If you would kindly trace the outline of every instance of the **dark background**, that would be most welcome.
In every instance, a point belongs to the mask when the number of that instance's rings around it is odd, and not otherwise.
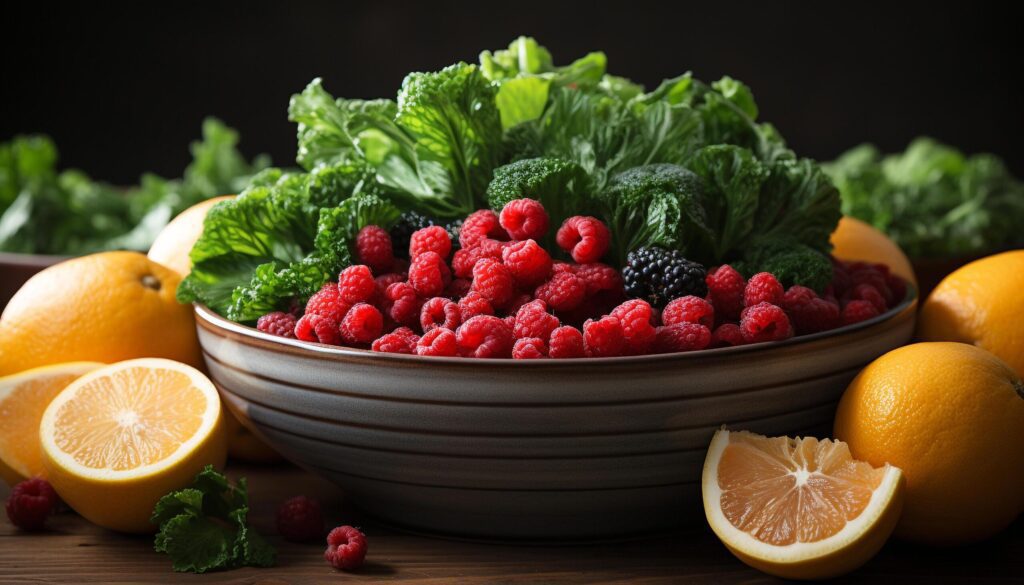
[[[1020,76],[1024,62],[1019,21],[998,5],[973,2],[946,9],[935,4],[751,2],[651,3],[632,0],[601,9],[598,2],[573,3],[545,2],[408,3],[288,2],[205,3],[174,6],[148,4],[63,7],[21,2],[4,8],[0,140],[18,133],[41,132],[55,137],[65,166],[79,167],[97,178],[117,183],[133,183],[144,170],[177,177],[190,158],[186,145],[199,135],[201,118],[212,113],[240,131],[245,154],[270,153],[278,165],[294,163],[294,127],[286,118],[287,99],[318,75],[336,97],[393,97],[404,75],[411,70],[434,70],[458,60],[476,61],[479,50],[504,48],[518,34],[533,35],[552,52],[558,65],[596,49],[607,52],[610,71],[650,85],[689,69],[708,81],[727,73],[751,85],[765,118],[776,125],[799,154],[825,160],[862,141],[872,141],[889,151],[902,149],[913,136],[927,133],[969,152],[990,151],[1004,157],[1017,176],[1024,176],[1024,118]]]

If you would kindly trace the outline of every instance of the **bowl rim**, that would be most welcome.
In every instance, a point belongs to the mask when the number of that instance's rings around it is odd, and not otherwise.
[[[784,341],[764,342],[739,346],[707,349],[697,351],[611,357],[590,357],[567,359],[516,360],[505,358],[478,358],[423,356],[383,352],[310,342],[276,336],[227,319],[201,304],[193,305],[198,326],[222,333],[232,333],[253,342],[269,345],[286,352],[311,357],[369,360],[383,364],[404,365],[482,366],[487,365],[538,368],[561,367],[571,364],[586,366],[659,364],[665,362],[688,361],[764,352],[792,347],[853,334],[887,322],[907,312],[913,312],[918,300],[916,287],[908,282],[906,296],[898,305],[873,318],[827,331],[793,337]]]

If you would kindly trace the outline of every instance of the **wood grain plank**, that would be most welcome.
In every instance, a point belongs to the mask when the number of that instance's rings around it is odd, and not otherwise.
[[[249,477],[253,508],[251,522],[279,548],[279,566],[272,569],[244,569],[198,576],[173,573],[166,557],[152,551],[152,538],[116,534],[94,526],[69,511],[54,518],[49,531],[39,534],[23,534],[4,520],[0,522],[0,580],[1,584],[98,583],[124,584],[147,583],[207,583],[276,585],[336,582],[397,582],[411,585],[539,583],[558,584],[761,584],[782,582],[752,570],[733,558],[704,525],[688,532],[641,540],[555,546],[471,542],[410,534],[379,524],[348,506],[337,489],[325,481],[293,467],[234,466],[229,474]],[[1019,521],[1003,535],[980,546],[938,551],[892,542],[864,568],[834,583],[1024,583],[1024,521]],[[272,523],[277,505],[288,496],[305,494],[321,499],[332,524],[347,523],[362,526],[369,539],[368,564],[357,573],[339,574],[323,562],[321,545],[298,545],[278,540]],[[8,488],[0,485],[0,498],[6,499]]]

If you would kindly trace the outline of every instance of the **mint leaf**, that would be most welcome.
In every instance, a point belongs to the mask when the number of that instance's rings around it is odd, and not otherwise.
[[[263,538],[248,527],[247,521],[248,507],[247,486],[243,477],[233,486],[224,475],[208,466],[195,477],[192,487],[165,495],[156,505],[151,520],[160,527],[154,542],[154,550],[169,555],[174,571],[200,573],[246,566],[270,567],[274,565],[276,552]]]

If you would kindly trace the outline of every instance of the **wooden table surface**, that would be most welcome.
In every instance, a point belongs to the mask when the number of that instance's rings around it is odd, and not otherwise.
[[[749,584],[782,582],[751,569],[734,559],[705,526],[681,534],[631,542],[565,546],[534,546],[468,542],[407,534],[381,525],[347,508],[339,491],[325,481],[291,466],[264,467],[229,466],[229,475],[249,477],[253,525],[279,549],[279,565],[270,569],[245,569],[200,575],[172,573],[167,557],[152,551],[152,538],[120,535],[95,527],[69,511],[52,518],[48,533],[22,534],[4,518],[0,521],[0,584],[39,583],[185,583],[287,584],[394,581],[411,584],[488,583],[602,583],[668,583]],[[1024,583],[1024,518],[998,538],[984,544],[960,549],[934,550],[892,542],[864,568],[832,583]],[[276,536],[272,519],[277,505],[288,496],[304,494],[321,499],[331,525],[346,523],[361,526],[369,538],[367,564],[357,573],[335,573],[322,558],[323,546],[285,543]],[[7,498],[8,487],[0,485],[0,499]]]

